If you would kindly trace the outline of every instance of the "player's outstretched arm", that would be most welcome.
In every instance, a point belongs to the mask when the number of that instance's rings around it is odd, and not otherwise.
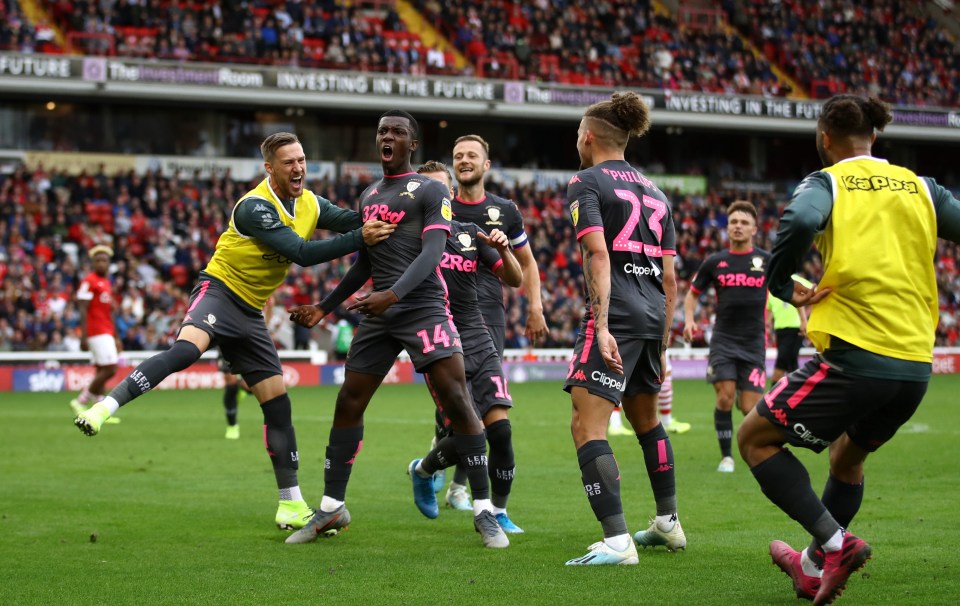
[[[362,240],[361,231],[359,227],[345,234],[325,240],[304,240],[290,227],[282,223],[279,214],[274,206],[256,198],[248,198],[239,204],[234,213],[234,226],[240,234],[258,239],[262,243],[285,258],[302,266],[316,265],[356,251],[360,248]]]
[[[397,225],[374,219],[362,224],[359,213],[353,210],[339,207],[321,196],[317,196],[319,212],[316,228],[343,233],[362,227],[362,236],[364,243],[368,246],[373,246],[389,237],[397,227]]]
[[[329,230],[339,233],[345,233],[361,227],[362,221],[359,213],[354,210],[340,207],[325,198],[321,196],[316,196],[319,210],[317,224],[317,229]]]

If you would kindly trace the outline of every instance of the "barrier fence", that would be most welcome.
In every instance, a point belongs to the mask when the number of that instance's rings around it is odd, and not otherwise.
[[[78,392],[92,379],[94,371],[87,353],[39,352],[2,352],[0,356],[0,392]],[[508,382],[519,383],[545,381],[560,381],[566,378],[570,353],[569,349],[533,349],[529,350],[506,350],[504,357],[504,369]],[[281,350],[280,354],[286,386],[340,385],[343,380],[343,363],[329,361],[325,351]],[[218,389],[224,386],[223,374],[217,366],[217,352],[205,352],[201,360],[186,370],[171,375],[159,385],[157,389]],[[704,379],[706,370],[708,350],[696,348],[675,348],[670,350],[674,379]],[[960,371],[960,348],[935,348],[933,370],[934,374],[954,374]],[[401,355],[385,379],[384,383],[423,383],[423,376],[416,372],[406,355]],[[118,372],[108,384],[110,389],[126,376],[139,362],[158,353],[152,350],[122,353]],[[767,352],[767,374],[772,373],[776,350],[770,348]],[[812,349],[801,350],[801,363],[814,353]]]

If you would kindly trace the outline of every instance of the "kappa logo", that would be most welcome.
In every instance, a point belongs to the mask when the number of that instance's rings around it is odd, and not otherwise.
[[[786,413],[784,410],[778,408],[774,408],[773,409],[771,405],[771,411],[776,419],[781,425],[786,426],[788,425],[788,421]]]
[[[578,175],[574,175],[569,181],[568,184],[571,184],[581,182]]]
[[[717,267],[720,268],[725,268],[729,267],[729,264],[725,261],[720,261]]]
[[[471,244],[473,244],[473,240],[469,233],[462,232],[457,234],[457,239],[461,247],[461,251],[466,251],[473,250],[476,248]]]
[[[853,191],[861,190],[866,191],[874,191],[882,189],[888,189],[891,191],[904,191],[911,194],[917,194],[919,190],[916,182],[899,180],[891,177],[884,176],[860,177],[853,175],[842,175],[841,180],[846,189]]]
[[[572,376],[571,378],[574,380],[581,381],[585,382],[588,379],[582,369],[578,369]]]
[[[367,195],[366,197],[368,198],[378,193],[378,190],[375,186]]]
[[[268,211],[267,207],[263,204],[259,203],[255,206],[253,212],[264,212]]]

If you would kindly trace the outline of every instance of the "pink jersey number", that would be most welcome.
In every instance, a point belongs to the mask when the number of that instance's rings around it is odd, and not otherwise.
[[[490,377],[496,386],[497,389],[494,397],[510,400],[512,400],[512,398],[507,390],[506,378],[494,375]]]
[[[428,330],[424,329],[417,332],[417,335],[422,339],[424,346],[423,353],[429,353],[435,350],[436,348],[434,344],[442,344],[444,348],[448,348],[451,344],[449,335],[442,325],[439,324],[434,327],[432,343],[428,336]]]
[[[642,216],[642,207],[645,206],[654,210],[648,221],[648,226],[656,236],[658,243],[661,241],[663,228],[660,221],[667,212],[665,203],[660,200],[644,195],[642,201],[630,190],[614,189],[615,194],[620,198],[630,203],[632,207],[632,211],[620,233],[614,239],[612,247],[614,251],[624,251],[638,253],[642,252],[650,256],[662,256],[660,246],[646,245],[639,241],[629,239],[640,220]]]

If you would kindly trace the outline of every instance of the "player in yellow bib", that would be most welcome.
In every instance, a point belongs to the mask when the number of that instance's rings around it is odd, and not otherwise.
[[[818,351],[814,359],[776,383],[744,421],[738,435],[740,452],[766,496],[814,537],[811,545],[799,553],[780,540],[770,544],[772,560],[792,579],[796,595],[819,604],[830,604],[845,588],[848,578],[871,557],[870,545],[845,530],[859,510],[863,499],[864,463],[869,454],[891,439],[919,406],[930,378],[939,304],[935,268],[937,237],[960,243],[960,202],[934,181],[870,155],[877,134],[893,119],[888,106],[877,99],[841,94],[824,103],[816,130],[817,149],[826,169],[810,174],[797,188],[780,224],[767,276],[770,293],[797,306],[812,306],[806,334]],[[829,446],[830,473],[821,498],[812,488],[807,470],[785,445],[821,451]],[[817,287],[806,286],[792,279],[815,241],[823,260],[823,276]]]
[[[291,529],[303,527],[314,513],[302,498],[297,476],[299,456],[291,416],[291,403],[284,384],[280,360],[264,319],[263,306],[285,279],[291,264],[314,265],[357,251],[365,241],[370,246],[388,237],[395,227],[376,220],[362,226],[358,212],[338,207],[305,188],[306,161],[302,146],[293,133],[277,133],[268,137],[261,146],[267,177],[234,206],[228,229],[220,237],[215,251],[194,289],[176,343],[169,349],[144,361],[100,402],[76,417],[75,425],[89,437],[98,434],[103,423],[121,407],[160,384],[169,374],[189,368],[209,347],[217,345],[233,373],[241,375],[260,404],[264,418],[265,445],[273,465],[280,499],[275,521],[280,528]],[[309,240],[316,229],[327,229],[344,234],[328,240]]]

